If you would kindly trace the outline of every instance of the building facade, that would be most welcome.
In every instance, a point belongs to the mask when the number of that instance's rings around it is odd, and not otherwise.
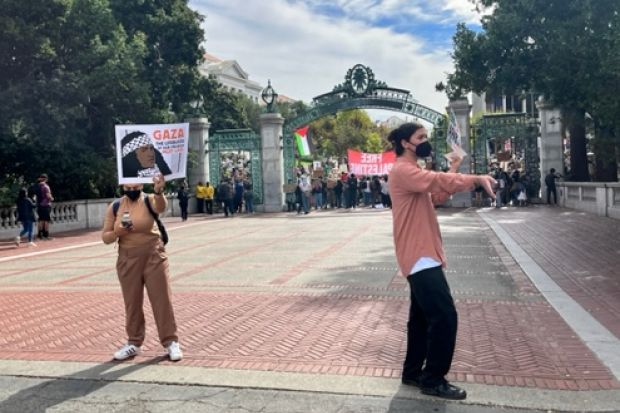
[[[527,93],[512,95],[495,95],[484,92],[480,95],[473,93],[472,100],[472,115],[475,118],[486,113],[526,113],[535,118],[539,117],[536,103],[538,96],[532,93]]]
[[[199,70],[202,75],[217,80],[225,89],[235,93],[243,94],[247,96],[256,103],[260,103],[260,95],[263,88],[260,84],[249,79],[249,74],[243,70],[236,60],[223,60],[206,52],[204,58],[204,62],[199,66]]]

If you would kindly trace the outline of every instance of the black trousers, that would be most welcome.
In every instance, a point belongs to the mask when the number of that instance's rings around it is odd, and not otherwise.
[[[211,199],[206,199],[205,203],[206,205],[206,212],[209,214],[213,214],[213,200]]]
[[[407,342],[407,351],[403,369],[403,379],[409,380],[418,378],[423,386],[431,387],[443,383],[450,368],[455,348],[457,328],[457,313],[444,272],[441,267],[435,267],[418,272],[407,277],[411,292],[411,301],[408,325]]]
[[[203,213],[204,211],[205,200],[202,198],[196,198],[197,206],[197,213]]]
[[[551,195],[553,195],[553,203],[556,204],[557,204],[557,191],[555,187],[552,188],[548,187],[547,188],[547,203],[550,204],[551,204]]]
[[[188,216],[188,201],[184,201],[186,202],[180,202],[179,205],[180,207],[182,220],[187,220]]]

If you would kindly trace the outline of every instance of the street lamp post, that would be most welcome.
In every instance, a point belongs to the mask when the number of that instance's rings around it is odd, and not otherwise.
[[[262,100],[266,103],[266,113],[274,113],[277,111],[276,104],[278,94],[275,91],[271,85],[270,79],[268,82],[268,86],[262,91],[261,96]]]

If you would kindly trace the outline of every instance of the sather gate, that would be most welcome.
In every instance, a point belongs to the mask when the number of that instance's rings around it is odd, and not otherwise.
[[[267,212],[280,212],[284,204],[283,184],[294,179],[295,157],[294,132],[299,128],[324,116],[350,109],[382,109],[407,114],[429,122],[433,125],[433,142],[436,157],[440,158],[447,149],[445,143],[447,124],[445,115],[419,103],[408,90],[390,87],[384,82],[377,80],[369,67],[358,64],[347,71],[344,82],[335,86],[332,91],[316,96],[309,111],[298,117],[285,121],[277,111],[275,102],[277,95],[270,84],[263,92],[263,99],[267,104],[267,112],[260,116],[261,128],[260,137],[249,130],[236,130],[218,131],[208,140],[208,127],[206,135],[197,127],[197,138],[194,138],[196,152],[208,152],[208,167],[199,166],[193,174],[194,182],[206,175],[215,186],[219,182],[221,167],[221,153],[245,151],[250,154],[250,169],[252,176],[255,199],[258,209]],[[488,164],[487,141],[499,137],[510,138],[524,156],[530,198],[538,198],[540,188],[540,163],[537,145],[538,128],[536,122],[522,114],[486,115],[473,125],[469,124],[470,106],[466,99],[449,102],[450,107],[455,113],[457,122],[462,133],[462,147],[471,155],[470,162],[461,165],[460,172],[486,173]],[[545,126],[548,122],[544,120],[555,113],[547,108],[541,111],[543,142],[555,142],[557,133]],[[553,143],[549,149],[542,148],[544,167],[555,166],[559,157],[555,154],[558,143]],[[452,200],[452,206],[471,206],[471,194],[456,194]],[[198,119],[204,124],[208,125],[206,119]]]
[[[284,164],[285,182],[293,178],[293,172],[295,164],[294,147],[294,135],[295,130],[321,117],[349,109],[383,109],[408,114],[428,121],[434,125],[442,125],[444,115],[417,102],[408,90],[390,87],[384,82],[376,80],[373,71],[367,66],[357,64],[347,72],[344,83],[335,86],[332,91],[315,97],[310,111],[285,123],[283,127],[284,147]]]

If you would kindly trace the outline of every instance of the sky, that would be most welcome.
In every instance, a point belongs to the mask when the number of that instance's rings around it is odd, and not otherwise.
[[[331,91],[335,85],[342,83],[348,69],[359,63],[371,67],[377,80],[386,82],[389,86],[409,90],[420,103],[444,113],[447,102],[446,95],[435,91],[435,84],[446,79],[446,74],[454,70],[451,57],[453,35],[458,22],[465,22],[473,28],[477,27],[480,18],[470,0],[189,0],[190,7],[205,16],[204,27],[206,40],[203,46],[207,52],[224,60],[235,59],[253,80],[265,86],[269,78],[276,92],[309,103],[313,97]]]

